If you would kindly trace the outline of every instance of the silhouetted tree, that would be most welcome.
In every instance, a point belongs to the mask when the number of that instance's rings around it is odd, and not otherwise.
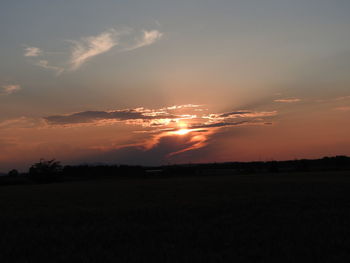
[[[40,162],[34,164],[30,167],[29,171],[29,175],[31,179],[37,182],[52,182],[56,181],[61,177],[62,173],[62,167],[60,163],[54,159],[46,161],[47,160],[41,159]]]
[[[16,169],[12,169],[12,170],[8,172],[8,176],[15,177],[13,176],[18,176],[19,174],[19,173]]]

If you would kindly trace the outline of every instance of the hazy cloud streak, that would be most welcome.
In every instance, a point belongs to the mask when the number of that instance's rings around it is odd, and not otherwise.
[[[71,66],[71,70],[76,70],[87,61],[92,58],[108,51],[112,48],[118,44],[116,31],[113,28],[100,34],[96,36],[94,36],[83,38],[79,41],[72,41],[74,45],[72,51],[70,62]]]
[[[274,100],[274,102],[285,103],[292,103],[299,102],[302,100],[298,98],[287,98],[285,99],[278,99]]]
[[[42,50],[40,48],[34,47],[26,47],[25,50],[24,56],[27,57],[36,57],[41,55],[42,54]]]
[[[142,38],[134,45],[131,47],[125,49],[128,51],[134,50],[136,49],[153,44],[154,43],[162,38],[163,34],[157,30],[145,31],[144,29]]]
[[[342,111],[350,111],[350,106],[342,106],[344,107],[339,107],[335,108],[335,110]]]
[[[20,85],[2,85],[4,86],[0,86],[0,95],[8,95],[18,91],[21,89]]]
[[[47,60],[40,60],[36,65],[42,68],[54,71],[58,75],[60,74],[65,70],[62,68],[50,65],[49,64]]]
[[[25,117],[26,116],[22,116],[22,117],[0,121],[0,128],[3,129],[23,128],[37,128],[47,126],[47,124],[41,119]]]

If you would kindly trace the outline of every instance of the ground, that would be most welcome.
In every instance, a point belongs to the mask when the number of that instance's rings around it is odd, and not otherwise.
[[[350,171],[345,172],[334,172],[220,176],[181,176],[166,178],[106,178],[98,180],[31,185],[12,185],[0,187],[0,262],[168,262],[298,262],[302,260],[309,262],[349,262],[350,255]]]

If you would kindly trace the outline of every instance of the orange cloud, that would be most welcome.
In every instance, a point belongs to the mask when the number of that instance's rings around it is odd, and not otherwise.
[[[292,103],[299,102],[302,100],[298,98],[287,98],[285,99],[278,99],[274,100],[274,102],[287,103]]]

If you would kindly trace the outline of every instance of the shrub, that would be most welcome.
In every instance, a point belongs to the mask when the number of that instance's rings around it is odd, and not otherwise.
[[[19,172],[15,169],[12,170],[8,172],[8,176],[14,177],[19,175]]]

